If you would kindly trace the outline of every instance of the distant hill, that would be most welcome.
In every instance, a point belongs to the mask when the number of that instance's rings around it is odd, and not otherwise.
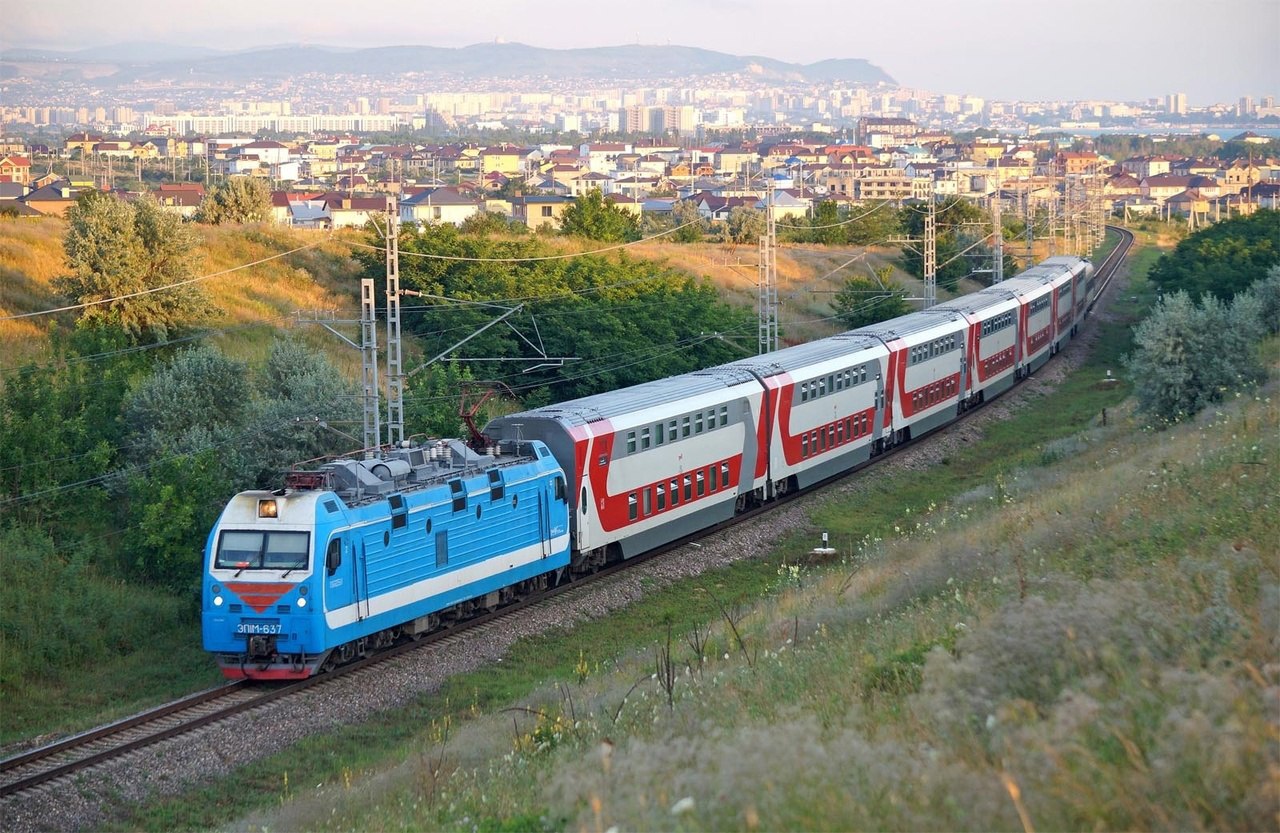
[[[516,43],[484,43],[461,48],[401,46],[358,49],[308,45],[285,45],[234,52],[155,44],[127,44],[70,52],[43,50],[8,50],[0,55],[0,61],[29,64],[55,61],[64,72],[76,63],[96,64],[96,82],[124,84],[145,80],[215,78],[225,80],[283,77],[303,73],[397,75],[411,72],[480,78],[525,76],[550,81],[589,79],[642,81],[716,74],[747,73],[765,80],[897,84],[890,75],[864,59],[828,59],[805,65],[759,56],[741,56],[690,47],[633,45],[579,49],[547,49]],[[107,75],[101,74],[102,63],[117,63],[117,72]]]
[[[136,65],[170,61],[187,60],[194,56],[203,57],[224,54],[219,50],[200,47],[149,42],[130,42],[103,46],[97,46],[75,51],[60,51],[44,49],[7,49],[0,53],[0,61],[31,62],[54,61],[65,63],[115,63]]]

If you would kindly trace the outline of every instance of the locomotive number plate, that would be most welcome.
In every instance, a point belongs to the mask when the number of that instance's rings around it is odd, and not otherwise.
[[[242,621],[236,625],[235,632],[240,635],[276,635],[282,633],[282,625],[278,622],[268,622]]]

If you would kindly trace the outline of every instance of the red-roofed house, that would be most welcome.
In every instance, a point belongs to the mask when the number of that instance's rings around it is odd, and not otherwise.
[[[11,182],[26,185],[30,184],[31,161],[24,156],[14,155],[6,155],[0,158],[0,182]]]

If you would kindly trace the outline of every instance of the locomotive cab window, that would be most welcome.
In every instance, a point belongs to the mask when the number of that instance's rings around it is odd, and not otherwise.
[[[215,558],[214,568],[231,569],[295,570],[306,569],[309,563],[309,533],[297,531],[251,531],[225,530],[220,534],[218,548]]]
[[[329,544],[326,556],[326,566],[327,574],[331,576],[336,572],[341,563],[341,539],[334,538]]]

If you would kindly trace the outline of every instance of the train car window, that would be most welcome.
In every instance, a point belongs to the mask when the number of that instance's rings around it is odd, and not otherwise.
[[[716,426],[716,412],[715,408],[710,408],[707,413],[707,429],[712,431]]]
[[[679,485],[678,480],[670,480],[670,486],[671,504],[673,508],[679,504]]]
[[[633,431],[627,433],[626,441],[627,454],[635,453],[637,445],[636,444],[636,433]]]
[[[721,405],[719,411],[719,423],[721,427],[728,426],[728,410],[727,405]]]
[[[844,433],[844,422],[841,421],[837,423],[835,430],[836,434],[836,443],[843,443],[845,438]]]
[[[703,431],[703,414],[700,412],[694,416],[694,434],[701,434]]]
[[[466,495],[464,486],[461,480],[457,479],[449,482],[452,498],[452,507],[453,511],[463,511],[466,507]]]
[[[681,425],[681,435],[686,438],[690,436],[691,432],[691,419],[688,415],[682,418]]]
[[[684,495],[685,502],[692,500],[692,477],[689,475],[685,475],[683,479]]]
[[[675,441],[678,436],[678,424],[677,420],[671,420],[668,424],[668,437],[671,441]]]
[[[802,452],[802,458],[807,458],[810,452],[809,445],[809,437],[807,433],[802,436],[801,448]]]
[[[497,469],[491,469],[487,472],[490,488],[490,494],[491,502],[501,501],[505,496],[505,486],[502,479],[502,472]]]
[[[638,515],[638,502],[636,493],[633,492],[628,495],[628,518],[633,521],[637,519]]]
[[[655,437],[656,445],[660,445],[664,444],[665,435],[663,423],[657,423],[655,427]]]
[[[646,517],[653,513],[652,504],[653,499],[652,495],[652,491],[648,486],[642,491],[643,503],[643,513]]]
[[[731,485],[730,480],[730,467],[728,463],[721,463],[721,477],[722,485],[727,488]]]
[[[660,512],[666,508],[666,490],[661,484],[656,487],[656,493],[657,510]]]
[[[710,487],[710,491],[714,492],[718,490],[718,468],[714,465],[709,468]]]
[[[807,401],[808,397],[808,383],[801,383],[801,402]]]
[[[647,427],[641,430],[640,439],[640,446],[641,450],[646,450],[650,448],[651,442],[651,434],[650,429]]]
[[[325,563],[328,575],[333,576],[341,563],[341,539],[334,539],[329,542]]]

